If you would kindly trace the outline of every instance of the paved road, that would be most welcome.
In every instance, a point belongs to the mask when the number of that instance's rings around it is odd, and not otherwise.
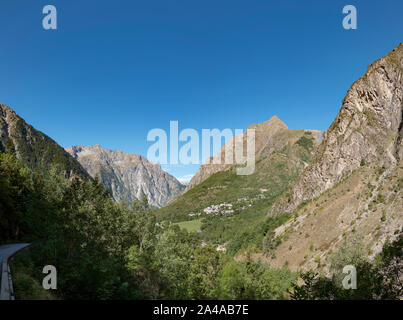
[[[0,262],[5,258],[7,258],[22,249],[30,245],[26,243],[22,243],[20,244],[12,244],[4,245],[0,246]]]
[[[12,295],[12,290],[9,281],[8,265],[7,260],[16,253],[20,250],[30,245],[26,243],[22,243],[18,244],[12,244],[0,246],[0,300],[10,300]]]

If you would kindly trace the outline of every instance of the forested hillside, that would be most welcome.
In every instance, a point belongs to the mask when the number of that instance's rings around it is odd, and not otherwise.
[[[212,246],[201,246],[197,235],[180,230],[178,226],[166,226],[156,223],[155,216],[148,211],[147,201],[137,202],[130,208],[113,201],[110,195],[98,181],[87,181],[79,179],[67,180],[64,176],[52,174],[46,178],[26,168],[15,157],[14,153],[0,153],[1,200],[0,215],[0,241],[7,242],[23,241],[34,242],[34,247],[29,257],[19,257],[25,261],[19,264],[18,275],[15,283],[17,295],[21,298],[39,298],[31,293],[39,286],[43,265],[54,264],[59,272],[57,298],[74,299],[126,299],[149,298],[190,299],[232,298],[271,299],[288,297],[287,290],[295,276],[287,269],[270,269],[268,265],[252,261],[236,262],[218,251]]]
[[[177,226],[157,224],[154,215],[148,211],[147,201],[135,203],[131,209],[113,201],[110,195],[98,181],[89,181],[78,179],[67,180],[64,176],[52,174],[45,178],[40,174],[29,170],[18,161],[13,153],[0,153],[0,242],[32,241],[35,245],[29,256],[20,256],[15,263],[18,272],[15,278],[15,287],[17,298],[37,299],[49,296],[39,294],[43,265],[54,264],[58,271],[58,289],[53,298],[74,299],[136,299],[140,298],[185,299],[286,299],[292,297],[309,298],[313,295],[321,297],[327,294],[314,277],[307,288],[298,286],[296,280],[298,276],[287,268],[270,268],[268,264],[253,260],[248,257],[242,261],[236,261],[210,245],[202,246],[197,234],[184,231]],[[391,299],[399,294],[396,288],[396,277],[388,277],[390,286],[384,285],[379,276],[387,271],[393,276],[395,257],[401,257],[401,241],[379,259],[379,267],[370,268],[369,288],[382,289],[385,295]],[[362,298],[371,297],[372,291],[363,292]],[[337,283],[333,283],[333,289],[338,288]]]
[[[43,133],[37,130],[27,123],[11,109],[4,104],[0,104],[0,150],[5,152],[6,148],[13,149],[18,159],[24,162],[25,165],[32,170],[40,170],[46,174],[52,170],[62,172],[68,177],[77,175],[87,179],[90,177],[84,168],[60,146],[52,139]]]

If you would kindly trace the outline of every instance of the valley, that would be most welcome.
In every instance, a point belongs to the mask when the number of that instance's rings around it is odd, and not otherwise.
[[[364,75],[352,84],[333,123],[327,131],[291,129],[276,116],[258,124],[251,124],[240,139],[245,140],[249,130],[255,130],[255,168],[251,175],[237,175],[238,164],[203,164],[187,186],[183,185],[174,177],[141,155],[106,149],[100,146],[74,146],[64,149],[53,140],[27,123],[6,105],[0,105],[0,242],[6,243],[23,241],[37,244],[30,252],[14,261],[17,271],[16,289],[22,299],[48,298],[39,285],[41,267],[45,264],[55,264],[61,274],[57,298],[67,299],[401,299],[403,203],[403,43],[370,65]],[[355,291],[344,290],[340,285],[343,267],[352,264],[356,267],[365,284]],[[225,159],[225,144],[214,158]]]

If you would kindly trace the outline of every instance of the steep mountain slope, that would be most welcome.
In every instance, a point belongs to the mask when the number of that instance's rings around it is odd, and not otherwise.
[[[280,215],[285,212],[292,213],[293,218],[275,230],[275,235],[266,236],[265,242],[267,246],[265,254],[256,253],[256,257],[266,259],[272,266],[288,265],[294,270],[301,268],[307,269],[321,267],[326,271],[329,266],[331,254],[349,242],[359,241],[370,258],[374,258],[386,241],[392,241],[398,237],[403,227],[403,149],[402,145],[403,79],[403,45],[401,44],[386,56],[370,65],[365,75],[354,83],[345,97],[341,110],[327,132],[312,162],[301,175],[289,194],[280,198],[270,210],[270,216]]]
[[[73,157],[79,161],[92,177],[99,177],[101,182],[111,191],[115,200],[131,202],[146,197],[152,206],[161,207],[165,205],[171,198],[182,191],[185,187],[172,176],[162,170],[160,166],[152,163],[142,156],[135,154],[128,154],[121,151],[117,151],[105,149],[98,145],[93,146],[74,146],[66,149]]]
[[[336,118],[326,133],[323,141],[312,163],[299,179],[292,191],[290,198],[276,204],[272,210],[273,213],[290,212],[296,209],[299,204],[306,200],[312,199],[331,187],[359,167],[361,163],[376,163],[380,166],[390,167],[396,165],[396,159],[403,159],[403,145],[402,138],[403,134],[402,117],[403,91],[403,45],[401,44],[386,56],[370,65],[365,75],[353,84],[343,101],[343,105]]]
[[[273,116],[270,120],[256,125],[249,126],[247,130],[250,129],[255,129],[255,151],[256,157],[259,157],[264,148],[267,147],[266,154],[270,153],[270,148],[273,149],[275,143],[284,143],[281,141],[279,142],[272,138],[280,131],[288,129],[285,123],[280,120],[277,116]],[[205,180],[213,174],[217,172],[229,169],[232,165],[228,164],[224,164],[226,144],[224,145],[218,154],[208,160],[208,163],[201,166],[195,175],[187,185],[186,191]],[[220,164],[213,164],[213,159],[216,157],[222,160]],[[246,141],[247,131],[243,135],[243,141],[245,147],[246,145]],[[234,145],[235,137],[230,140],[229,145]]]
[[[195,177],[191,186],[186,189],[185,193],[177,197],[167,206],[158,212],[160,219],[168,219],[175,221],[205,216],[204,211],[208,206],[226,203],[231,204],[234,212],[235,216],[240,213],[247,215],[247,210],[252,210],[255,205],[266,208],[281,194],[290,187],[300,173],[309,163],[319,142],[321,135],[320,131],[301,130],[290,130],[278,117],[274,117],[268,121],[248,127],[255,129],[255,158],[256,162],[254,174],[248,175],[237,175],[237,165],[224,165],[206,164],[201,167]],[[225,158],[225,145],[217,156]],[[248,134],[246,130],[243,139]]]
[[[326,272],[331,262],[332,254],[349,244],[353,244],[359,251],[361,247],[370,259],[380,252],[386,241],[395,241],[403,231],[403,161],[400,161],[391,172],[375,165],[365,165],[357,169],[349,176],[311,201],[301,204],[288,221],[274,231],[275,235],[273,239],[265,239],[262,243],[272,243],[263,253],[256,253],[253,257],[265,260],[272,266],[282,266],[287,265],[293,270],[303,269],[307,270],[321,268]]]
[[[3,104],[0,104],[0,149],[4,152],[10,140],[14,145],[17,157],[23,161],[27,167],[33,170],[40,169],[45,174],[52,168],[60,172],[64,172],[66,176],[78,175],[86,178],[90,178],[84,168],[61,147],[53,140],[46,135],[30,126],[10,108]]]

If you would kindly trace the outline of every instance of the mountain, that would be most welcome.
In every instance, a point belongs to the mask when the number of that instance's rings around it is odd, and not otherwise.
[[[250,129],[255,129],[255,171],[249,175],[237,175],[237,168],[245,165],[227,164],[206,164],[201,167],[183,193],[175,198],[157,213],[160,220],[182,221],[187,220],[203,220],[203,237],[212,241],[224,241],[230,241],[232,227],[240,234],[240,228],[253,228],[258,229],[257,225],[265,219],[267,209],[275,199],[290,188],[304,168],[309,164],[317,146],[319,145],[322,135],[320,131],[298,129],[294,130],[289,129],[278,117],[274,116],[268,121],[258,124],[251,125],[243,134],[241,138],[245,140]],[[228,207],[219,211],[230,214],[215,219],[208,227],[208,221],[213,215],[205,214],[205,212],[214,211],[219,205]],[[225,159],[226,144],[215,157]],[[219,225],[226,232],[218,232]]]
[[[292,213],[293,218],[275,230],[275,244],[271,251],[272,258],[265,257],[272,266],[288,265],[295,270],[301,268],[309,269],[328,265],[331,254],[349,242],[359,241],[372,260],[387,241],[395,241],[403,229],[403,119],[403,44],[401,44],[384,57],[371,64],[364,75],[354,83],[348,91],[338,115],[328,130],[312,161],[296,181],[291,191],[277,200],[268,212],[270,217],[279,216]]]
[[[157,207],[162,207],[174,196],[181,192],[185,187],[178,180],[161,169],[160,165],[154,164],[149,161],[140,155],[134,154],[128,154],[121,151],[105,149],[98,145],[93,146],[73,146],[65,150],[84,167],[92,177],[99,177],[100,181],[111,191],[115,200],[131,202],[146,197],[151,205]]]
[[[288,129],[285,123],[280,120],[277,116],[273,116],[270,120],[256,125],[249,126],[247,130],[251,129],[255,129],[255,157],[259,157],[263,149],[267,146],[270,149],[270,143],[272,150],[276,141],[273,137],[279,131]],[[208,164],[202,165],[187,186],[186,191],[199,184],[215,173],[229,169],[233,165],[229,164],[224,164],[226,145],[224,145],[219,152],[219,153],[208,159]],[[212,162],[214,158],[222,159],[221,164],[213,164]],[[244,146],[246,146],[247,131],[242,134]],[[231,146],[235,144],[235,136],[228,142]],[[285,141],[279,141],[280,144]],[[270,153],[270,150],[265,151],[269,153]]]
[[[10,108],[4,104],[0,104],[0,148],[4,153],[7,145],[11,142],[15,149],[17,158],[21,160],[32,170],[41,170],[42,173],[46,174],[50,168],[62,172],[67,176],[72,176],[77,175],[86,178],[91,178],[83,167],[60,146],[53,140],[46,135],[30,126]]]
[[[371,64],[364,75],[354,83],[348,91],[337,117],[326,132],[306,130],[290,130],[277,116],[261,124],[250,126],[256,129],[256,170],[251,176],[237,176],[236,165],[222,165],[206,164],[201,167],[184,192],[160,211],[159,220],[172,220],[182,227],[192,229],[198,228],[200,237],[236,255],[236,260],[245,258],[245,250],[252,254],[252,258],[263,260],[275,267],[289,266],[292,270],[321,268],[327,273],[334,252],[346,247],[346,243],[354,243],[356,251],[362,249],[371,260],[379,253],[386,242],[396,240],[403,231],[403,120],[403,45],[401,44],[386,56]],[[225,146],[214,156],[224,158]]]
[[[352,85],[343,101],[343,105],[334,121],[326,133],[323,141],[319,148],[314,160],[309,167],[298,180],[286,204],[275,206],[273,211],[293,211],[303,201],[312,199],[333,186],[360,166],[361,162],[372,163],[389,168],[395,165],[397,160],[403,158],[403,144],[402,140],[403,132],[402,112],[403,92],[402,66],[403,62],[403,45],[401,44],[385,57],[371,64],[364,75]]]

